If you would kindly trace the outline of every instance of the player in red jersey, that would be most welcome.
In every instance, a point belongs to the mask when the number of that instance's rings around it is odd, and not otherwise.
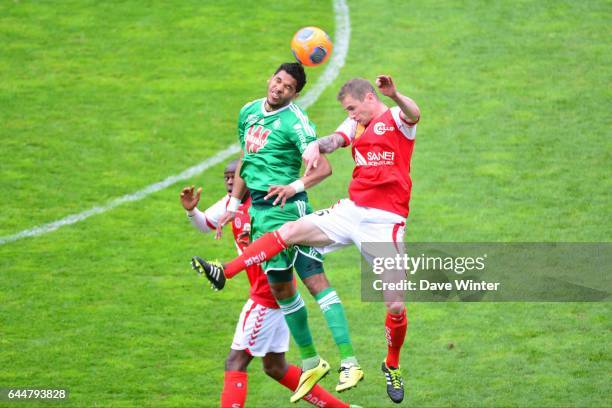
[[[379,99],[375,89],[368,80],[356,78],[345,83],[338,94],[338,99],[348,114],[348,118],[340,125],[334,133],[311,143],[304,152],[303,157],[307,164],[307,171],[316,166],[320,153],[329,153],[341,147],[351,145],[355,166],[349,189],[349,198],[341,200],[329,209],[319,211],[283,225],[280,229],[260,237],[239,257],[224,265],[207,263],[205,269],[206,276],[214,284],[233,276],[248,265],[266,260],[289,246],[297,244],[309,245],[324,253],[353,243],[363,252],[362,243],[375,242],[390,242],[400,253],[402,249],[405,221],[408,215],[411,190],[410,164],[420,112],[418,107],[413,100],[399,93],[390,76],[381,75],[376,78],[376,85],[381,93],[394,101],[397,106],[389,108]],[[387,381],[387,392],[392,401],[399,403],[404,397],[403,381],[399,367],[399,354],[404,341],[407,325],[406,311],[401,294],[384,292],[387,309],[385,328],[388,350],[382,369]]]
[[[246,269],[250,287],[249,299],[245,304],[240,315],[229,354],[226,359],[224,387],[221,396],[221,408],[244,408],[247,394],[247,367],[254,357],[261,357],[265,373],[293,392],[297,387],[301,373],[300,367],[287,364],[284,353],[289,349],[289,331],[282,314],[271,292],[266,276],[259,265],[252,265]],[[232,189],[237,159],[227,165],[224,172],[225,183],[228,194],[203,212],[197,208],[202,188],[186,187],[181,191],[180,200],[192,224],[202,232],[216,231],[218,220],[225,213]],[[240,206],[232,223],[232,229],[237,249],[240,254],[249,244],[250,220],[248,210],[251,198],[246,198]],[[319,385],[315,385],[309,394],[304,397],[305,401],[318,407],[349,407],[349,405],[336,398]]]

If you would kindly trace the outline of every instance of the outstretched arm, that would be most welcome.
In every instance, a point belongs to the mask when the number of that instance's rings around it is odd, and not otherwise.
[[[196,207],[200,199],[202,188],[200,186],[196,192],[193,185],[190,187],[184,187],[180,194],[180,200],[183,207],[187,212],[193,211]]]
[[[306,176],[306,174],[300,179],[304,185],[304,189],[307,189],[316,185],[332,174],[332,170],[331,166],[329,162],[325,156],[320,156],[319,160],[319,164],[316,169]]]
[[[376,80],[376,84],[382,94],[392,99],[401,110],[401,116],[404,121],[411,123],[417,123],[420,117],[420,111],[416,103],[410,98],[399,93],[391,77],[386,75],[379,75]]]
[[[345,146],[346,142],[344,138],[338,133],[334,133],[324,137],[318,140],[319,153],[330,153],[340,148]]]
[[[199,187],[196,192],[194,185],[190,187],[184,187],[180,194],[180,200],[183,207],[186,211],[189,218],[193,226],[202,232],[206,233],[216,229],[215,228],[214,219],[210,219],[206,214],[218,214],[222,211],[224,211],[224,200],[222,199],[204,212],[200,211],[197,207],[199,202],[202,190],[202,187]]]
[[[309,175],[312,169],[316,169],[321,157],[320,153],[330,153],[345,145],[345,140],[339,133],[333,133],[310,143],[305,150],[302,156],[306,169],[304,175]]]

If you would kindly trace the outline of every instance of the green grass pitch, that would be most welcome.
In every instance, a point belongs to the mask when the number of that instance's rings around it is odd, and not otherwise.
[[[612,2],[606,1],[468,1],[400,2],[349,0],[352,33],[346,66],[308,112],[322,136],[333,130],[344,115],[334,96],[343,81],[356,76],[372,79],[379,73],[391,74],[401,91],[417,100],[423,113],[412,163],[413,187],[407,241],[454,242],[554,241],[607,242],[611,239],[612,144],[610,131]],[[266,80],[277,64],[291,58],[288,41],[299,26],[316,25],[334,33],[332,2],[285,1],[247,6],[239,0],[221,2],[7,1],[0,5],[0,236],[6,236],[80,212],[176,174],[235,142],[235,122],[239,108],[246,102],[263,95]],[[214,293],[188,268],[191,255],[230,257],[235,253],[228,234],[219,242],[192,229],[177,200],[181,183],[143,199],[45,235],[0,245],[0,387],[67,387],[71,397],[60,406],[217,406],[222,385],[223,364],[248,287],[244,276],[235,280],[222,292]],[[611,303],[515,303],[417,303],[408,305],[409,327],[402,358],[407,391],[404,406],[578,407],[611,405]],[[366,374],[365,382],[341,397],[365,407],[390,407],[379,367],[385,352],[383,304],[361,303],[357,250],[350,249],[327,256],[326,269],[346,307],[355,348]],[[348,149],[330,156],[335,174],[310,193],[314,208],[324,208],[345,195],[352,165]],[[263,374],[256,360],[250,367],[248,406],[256,407],[288,406],[289,393]],[[335,365],[338,356],[316,303],[305,295],[318,350]],[[201,207],[223,195],[221,163],[188,182],[205,187]],[[308,69],[311,85],[323,68]],[[322,383],[331,390],[337,378],[331,374]],[[287,359],[299,362],[294,346]]]

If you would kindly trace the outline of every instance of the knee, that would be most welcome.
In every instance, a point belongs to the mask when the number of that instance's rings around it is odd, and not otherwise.
[[[403,302],[386,302],[387,311],[393,314],[400,314],[405,310],[405,306]]]
[[[234,353],[230,353],[225,361],[225,371],[246,371],[248,366],[248,360],[243,358],[239,355]]]
[[[294,287],[292,283],[294,281],[289,281],[291,282],[286,282],[271,284],[270,289],[275,299],[281,300],[289,298],[293,296],[296,292]]]
[[[318,273],[307,278],[302,281],[307,287],[312,296],[314,296],[330,286],[329,282],[326,277],[325,273]]]
[[[278,232],[287,245],[294,245],[297,241],[297,234],[299,230],[299,225],[298,221],[293,221],[284,224],[278,231]]]
[[[263,365],[263,369],[266,375],[278,381],[278,380],[282,379],[285,373],[286,369],[285,364],[280,364],[276,362],[272,363],[264,361]]]

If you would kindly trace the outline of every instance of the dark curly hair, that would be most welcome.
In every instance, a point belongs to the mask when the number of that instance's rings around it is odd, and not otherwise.
[[[301,63],[282,63],[277,69],[274,74],[276,74],[281,71],[285,71],[295,79],[297,83],[296,88],[296,92],[300,92],[306,84],[306,74],[303,67]]]

